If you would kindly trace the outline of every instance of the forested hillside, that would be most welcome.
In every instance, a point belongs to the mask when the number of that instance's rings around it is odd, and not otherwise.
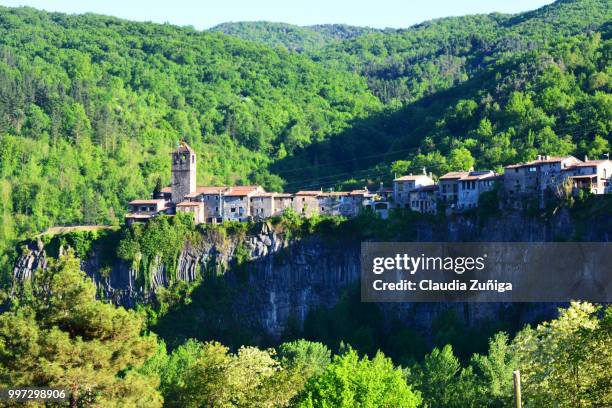
[[[148,195],[158,179],[165,185],[169,180],[168,152],[184,137],[199,153],[198,183],[262,183],[266,188],[293,191],[303,188],[362,186],[390,180],[394,172],[419,171],[424,167],[438,174],[451,169],[494,167],[532,158],[537,154],[586,154],[594,158],[608,151],[612,126],[611,10],[607,0],[559,1],[540,10],[513,16],[501,15],[473,16],[436,20],[403,30],[381,32],[337,25],[300,28],[254,23],[218,27],[267,44],[262,44],[219,33],[91,15],[71,16],[26,8],[0,9],[0,252],[13,249],[16,240],[56,224],[119,224],[128,200]]]
[[[353,74],[326,69],[301,56],[225,36],[166,25],[135,23],[96,15],[71,16],[41,12],[28,8],[0,9],[0,251],[12,240],[56,224],[120,222],[127,202],[133,198],[147,196],[159,177],[164,184],[170,180],[168,154],[180,139],[186,139],[200,154],[199,183],[233,183],[260,182],[271,188],[281,188],[280,178],[268,175],[265,167],[275,159],[287,156],[287,150],[324,139],[348,127],[355,118],[366,117],[380,109],[380,102],[369,93],[364,80]]]
[[[381,30],[363,27],[358,27],[341,24],[330,24],[307,26],[303,27],[284,23],[275,23],[263,22],[247,22],[225,23],[212,27],[210,31],[223,33],[247,40],[259,42],[272,47],[283,47],[289,50],[299,52],[316,50],[333,43],[354,38],[367,33],[381,32]]]

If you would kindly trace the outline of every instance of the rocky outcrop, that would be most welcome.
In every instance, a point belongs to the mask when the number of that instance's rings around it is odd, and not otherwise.
[[[192,281],[211,272],[222,273],[226,283],[235,289],[235,294],[229,306],[242,324],[255,330],[261,330],[275,339],[282,333],[291,319],[301,325],[312,308],[333,306],[347,287],[358,282],[360,273],[360,241],[349,237],[338,237],[311,235],[301,239],[290,239],[287,235],[275,232],[269,224],[262,223],[258,230],[238,239],[230,237],[222,240],[207,234],[196,244],[186,244],[179,256],[176,271],[176,279]],[[502,217],[490,217],[484,220],[469,216],[455,217],[444,222],[420,221],[411,226],[417,241],[536,241],[568,240],[579,235],[584,241],[609,241],[612,236],[612,226],[607,218],[577,225],[566,210],[549,219],[527,218],[517,213],[506,214]],[[82,262],[83,269],[98,286],[100,294],[118,304],[130,307],[139,302],[151,302],[157,288],[167,286],[170,280],[166,265],[158,261],[153,262],[149,283],[145,285],[140,271],[118,259],[111,268],[102,268],[99,251],[94,250],[92,256]],[[387,321],[401,320],[427,333],[433,317],[442,309],[453,307],[467,323],[494,318],[502,313],[509,305],[499,304],[381,304]],[[36,269],[46,267],[47,257],[43,245],[34,241],[15,263],[14,278],[20,280],[31,278]],[[543,305],[525,312],[525,321],[554,312],[555,305]],[[246,251],[248,255],[246,264],[237,265],[237,253]]]

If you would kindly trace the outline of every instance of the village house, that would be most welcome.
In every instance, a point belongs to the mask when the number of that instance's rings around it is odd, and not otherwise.
[[[195,192],[189,194],[185,197],[192,202],[199,202],[203,204],[205,221],[203,222],[214,223],[222,222],[223,218],[223,194],[229,188],[220,186],[207,186],[205,187],[197,187]]]
[[[266,191],[260,186],[236,186],[228,188],[229,189],[224,192],[222,197],[223,201],[222,205],[223,219],[225,221],[247,221],[252,216],[251,209],[251,202],[250,198],[255,195],[260,193],[264,193]]]
[[[166,210],[166,200],[162,199],[150,199],[146,200],[134,200],[128,203],[128,212],[125,217],[127,225],[130,225],[135,222],[141,222],[146,221],[158,214]]]
[[[352,217],[357,216],[363,207],[373,201],[375,194],[370,193],[366,186],[364,189],[358,190],[354,190],[349,193],[346,202],[346,204],[341,207],[341,215],[348,217]]]
[[[585,157],[585,162],[575,164],[563,170],[564,178],[568,178],[572,180],[574,192],[581,190],[585,190],[593,194],[605,194],[610,184],[610,179],[612,176],[612,161],[608,160],[589,160]]]
[[[273,196],[274,202],[274,208],[275,210],[274,215],[281,215],[286,209],[291,208],[293,209],[294,205],[294,195],[287,193],[275,193],[274,198]]]
[[[259,220],[269,218],[273,216],[282,214],[286,208],[290,208],[292,205],[292,197],[290,194],[261,192],[255,194],[250,198],[251,202],[251,213],[254,219],[258,219]]]
[[[188,201],[184,201],[176,204],[175,209],[176,213],[188,213],[193,215],[194,221],[197,225],[205,222],[205,213],[204,204],[201,202]]]
[[[456,171],[447,173],[440,177],[439,182],[440,190],[439,188],[439,193],[441,201],[451,208],[453,208],[456,206],[459,196],[459,180],[469,175],[469,172],[465,171]]]
[[[324,192],[320,193],[317,197],[319,209],[319,213],[327,215],[342,215],[345,213],[351,212],[351,205],[348,200],[349,192],[331,192]]]
[[[294,196],[294,210],[299,214],[303,216],[311,216],[319,214],[319,196],[323,192],[319,190],[313,191],[305,191],[298,191]]]
[[[418,212],[432,214],[436,214],[437,210],[437,205],[439,186],[432,184],[433,185],[420,186],[410,191],[410,210]]]
[[[393,194],[394,204],[396,208],[410,208],[410,191],[422,186],[433,185],[434,181],[429,175],[424,174],[422,175],[411,175],[395,178],[393,184]]]
[[[458,180],[458,193],[456,207],[459,210],[463,210],[472,209],[478,207],[479,198],[482,193],[492,190],[496,182],[502,178],[497,174],[489,169],[485,171],[472,171]]]
[[[506,205],[512,208],[522,208],[524,199],[533,198],[538,203],[540,207],[544,207],[544,197],[547,190],[556,188],[564,179],[563,170],[582,162],[573,156],[558,157],[546,156],[538,156],[537,159],[526,163],[515,164],[506,166],[503,179],[504,190],[507,196]]]

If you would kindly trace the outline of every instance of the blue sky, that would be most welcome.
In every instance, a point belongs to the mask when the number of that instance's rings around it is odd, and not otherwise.
[[[255,21],[259,20],[278,21],[301,25],[328,23],[342,23],[361,26],[402,28],[433,18],[480,13],[500,12],[509,13],[531,10],[552,2],[552,0],[369,0],[218,0],[207,0],[104,0],[100,1],[50,0],[0,0],[0,4],[6,6],[20,6],[25,5],[45,10],[72,13],[94,12],[139,21],[167,22],[179,25],[191,25],[199,29],[206,29],[222,22],[235,21]]]

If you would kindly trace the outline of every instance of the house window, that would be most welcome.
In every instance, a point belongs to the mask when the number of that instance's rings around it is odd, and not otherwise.
[[[232,213],[235,213],[236,209],[235,207],[232,207],[231,210]]]

